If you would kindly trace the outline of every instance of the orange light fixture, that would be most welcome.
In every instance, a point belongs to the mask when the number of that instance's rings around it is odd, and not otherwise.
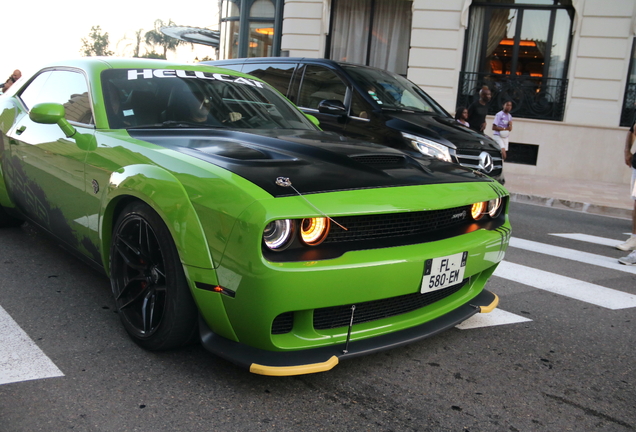
[[[270,27],[271,28],[258,28],[254,30],[259,34],[272,35],[274,34],[274,29]]]
[[[535,41],[529,40],[522,40],[519,42],[519,46],[524,46],[535,47],[537,46]],[[514,45],[514,40],[512,39],[503,39],[500,41],[500,45],[510,45],[510,46]]]

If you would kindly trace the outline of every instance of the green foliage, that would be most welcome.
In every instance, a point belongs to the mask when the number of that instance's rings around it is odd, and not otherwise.
[[[85,56],[112,56],[114,53],[108,49],[109,43],[109,37],[107,32],[102,33],[101,27],[98,25],[96,26],[92,26],[88,38],[82,38],[81,40],[83,45],[79,52]]]
[[[165,55],[160,54],[153,50],[154,51],[148,52],[147,52],[144,54],[137,57],[141,58],[157,59],[161,59],[165,60],[166,59]]]
[[[135,58],[140,57],[139,53],[141,42],[143,29],[139,29],[139,30],[135,32],[135,46],[133,54],[134,59]]]
[[[160,18],[154,21],[154,29],[145,33],[145,43],[152,46],[160,46],[163,50],[163,59],[166,59],[167,51],[175,51],[178,46],[188,43],[166,35],[160,31],[161,27],[173,26],[177,25],[169,18],[168,23],[164,23]]]

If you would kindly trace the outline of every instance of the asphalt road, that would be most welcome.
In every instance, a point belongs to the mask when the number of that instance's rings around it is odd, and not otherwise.
[[[630,228],[630,221],[512,203],[513,246],[487,288],[500,295],[500,307],[494,320],[475,324],[483,327],[455,329],[416,344],[342,363],[330,372],[296,377],[275,378],[253,375],[209,354],[198,345],[172,352],[152,353],[140,349],[126,335],[114,310],[108,281],[29,227],[0,230],[0,313],[0,342],[17,325],[26,333],[18,343],[31,342],[34,352],[24,353],[0,347],[0,376],[10,368],[31,368],[32,374],[50,378],[18,380],[0,385],[0,431],[342,431],[630,431],[636,428],[636,267],[611,267],[623,253],[595,238],[565,238],[550,234],[583,234],[622,241]]]

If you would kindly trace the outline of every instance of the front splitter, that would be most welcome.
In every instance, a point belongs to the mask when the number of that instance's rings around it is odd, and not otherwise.
[[[487,313],[497,307],[499,300],[491,291],[483,290],[480,294],[464,305],[438,318],[414,327],[358,341],[351,341],[345,351],[345,344],[295,351],[269,351],[256,348],[227,339],[214,333],[200,317],[200,335],[202,345],[210,352],[256,374],[275,376],[289,376],[328,371],[337,365],[339,361],[391,349],[416,342],[435,335],[451,328],[480,312]]]

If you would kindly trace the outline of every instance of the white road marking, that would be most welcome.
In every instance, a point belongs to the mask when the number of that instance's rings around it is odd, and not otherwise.
[[[614,247],[619,244],[623,243],[627,240],[618,240],[595,236],[585,234],[575,233],[554,233],[549,235],[565,238],[586,242],[590,243],[603,245],[607,246]]]
[[[617,259],[566,248],[551,245],[518,238],[512,237],[510,241],[510,246],[530,251],[553,256],[583,263],[607,268],[632,274],[636,274],[636,266],[626,266],[619,263]]]
[[[614,310],[636,307],[636,295],[630,294],[598,285],[513,263],[503,261],[494,272],[494,276],[500,277],[536,288],[572,298],[602,307]]]
[[[531,319],[521,316],[496,308],[491,313],[478,313],[455,327],[462,330],[484,327],[511,324],[532,321]]]
[[[1,306],[0,308],[0,384],[4,384],[23,381],[64,376],[64,375],[57,367],[40,349],[19,326]]]

